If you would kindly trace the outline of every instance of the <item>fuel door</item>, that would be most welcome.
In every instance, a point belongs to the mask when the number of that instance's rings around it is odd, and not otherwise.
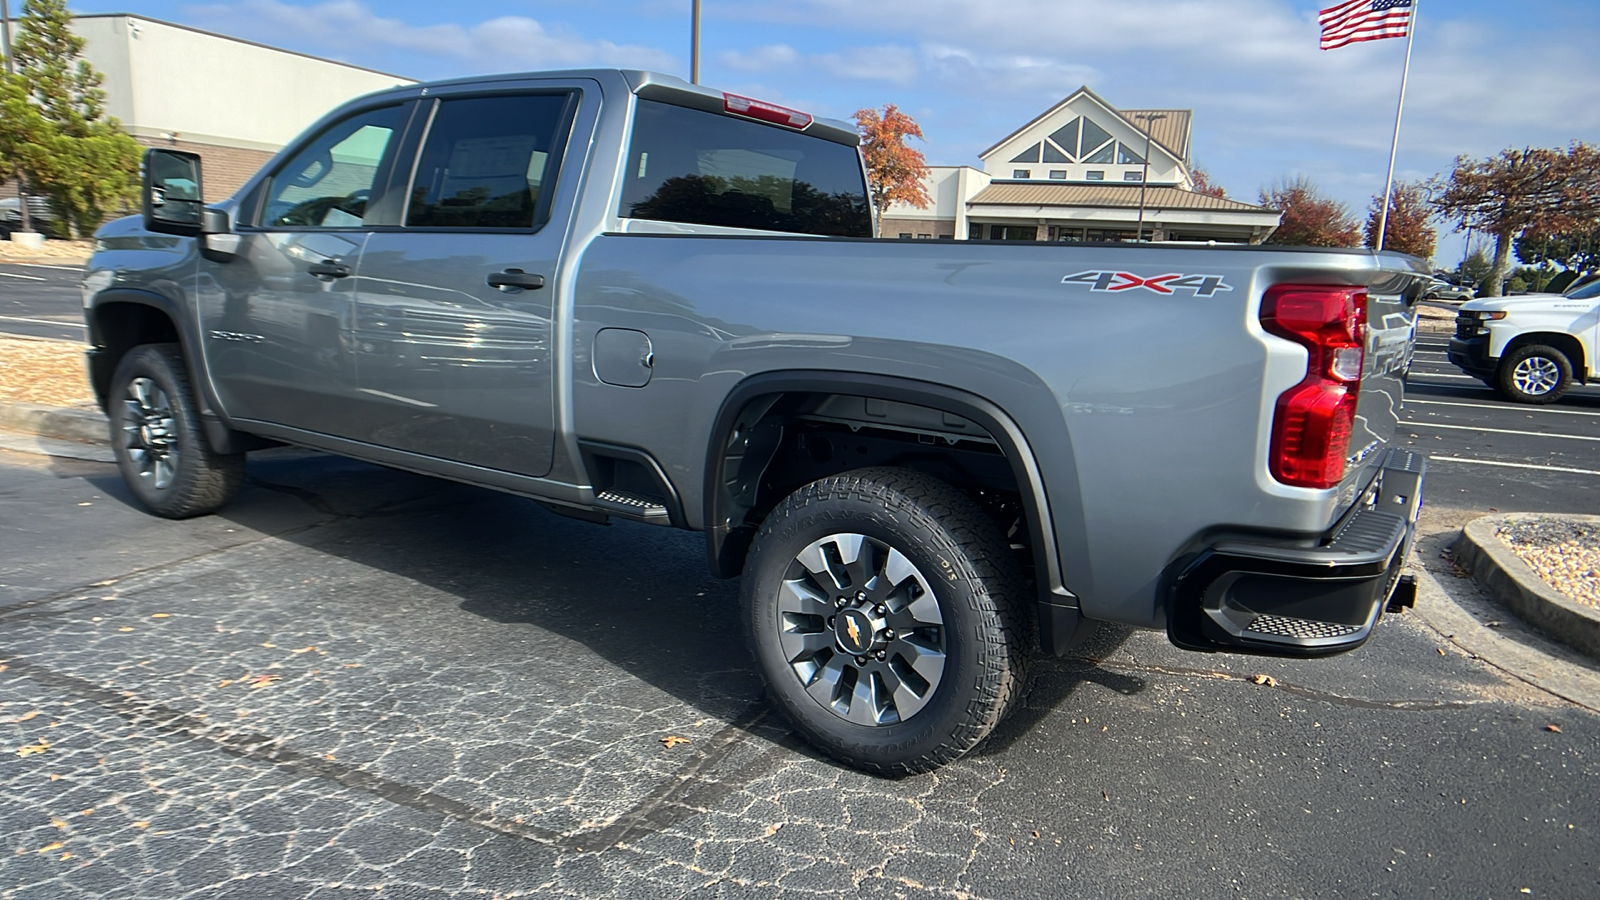
[[[606,384],[625,387],[643,387],[650,381],[653,371],[654,360],[652,343],[647,334],[636,330],[620,328],[603,328],[597,332],[593,347],[593,368],[595,376]]]

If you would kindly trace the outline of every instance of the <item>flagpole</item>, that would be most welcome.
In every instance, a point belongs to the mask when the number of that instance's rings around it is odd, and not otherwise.
[[[1413,0],[1407,34],[1407,43],[1400,90],[1382,205],[1380,224],[1374,249],[1383,250],[1390,207],[1396,154],[1409,70],[1412,47],[1417,26],[1418,10],[1421,0]]]

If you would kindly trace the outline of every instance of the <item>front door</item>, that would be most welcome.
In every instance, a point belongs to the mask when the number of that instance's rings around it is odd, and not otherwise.
[[[267,422],[313,432],[339,435],[344,432],[342,410],[357,387],[349,337],[354,308],[353,276],[371,227],[366,210],[376,186],[384,183],[409,107],[391,105],[355,113],[318,132],[276,167],[234,229],[239,241],[234,256],[225,262],[203,261],[198,292],[206,366],[224,409],[235,418]]]
[[[407,193],[401,227],[377,231],[368,241],[354,282],[357,308],[353,335],[361,412],[352,417],[360,440],[385,447],[527,475],[544,475],[550,470],[554,436],[552,312],[561,282],[558,268],[574,192],[555,193],[578,94],[568,89],[487,94],[443,94],[417,116],[431,116]]]

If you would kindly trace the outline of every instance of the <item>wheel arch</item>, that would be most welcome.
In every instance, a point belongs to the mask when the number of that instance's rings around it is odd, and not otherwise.
[[[786,399],[807,396],[850,397],[910,404],[960,416],[982,427],[999,448],[1010,471],[1023,514],[1041,604],[1077,610],[1078,598],[1063,585],[1056,529],[1039,461],[1027,436],[1014,417],[989,399],[949,386],[889,376],[823,370],[771,372],[749,377],[727,394],[714,421],[705,463],[703,508],[709,563],[720,578],[739,575],[762,509],[733,492],[764,472],[775,450],[764,445],[756,426],[780,408]],[[1041,621],[1041,637],[1048,639],[1049,626]]]
[[[1507,343],[1501,354],[1501,361],[1524,346],[1535,345],[1543,345],[1559,351],[1566,357],[1572,369],[1574,379],[1581,384],[1591,376],[1592,364],[1587,358],[1583,345],[1575,336],[1559,332],[1530,332],[1518,335]]]

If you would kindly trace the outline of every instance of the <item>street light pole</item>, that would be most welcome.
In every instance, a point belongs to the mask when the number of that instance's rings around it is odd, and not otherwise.
[[[1146,202],[1146,194],[1152,145],[1151,122],[1166,118],[1166,113],[1136,113],[1135,118],[1145,121],[1146,145],[1141,183],[1136,241],[1144,242],[1143,226]]]
[[[693,0],[692,5],[691,69],[691,83],[699,84],[700,54],[701,10],[701,0]]]
[[[11,56],[11,29],[8,4],[7,0],[0,0],[0,32],[3,32],[3,50],[5,62],[5,71],[7,75],[14,74],[13,63]]]
[[[12,55],[11,25],[8,0],[0,0],[0,40],[4,40],[2,46],[5,63],[5,72],[8,77],[14,74],[14,64]],[[16,182],[20,220],[20,226],[23,232],[31,232],[33,227],[25,185],[20,170],[12,172]]]

